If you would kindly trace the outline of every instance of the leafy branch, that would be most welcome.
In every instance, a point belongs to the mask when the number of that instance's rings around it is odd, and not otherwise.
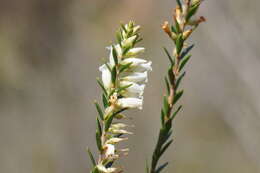
[[[194,45],[189,46],[185,41],[189,38],[193,31],[198,27],[200,23],[205,21],[205,18],[201,16],[201,17],[194,19],[191,18],[197,13],[198,9],[201,4],[201,0],[185,0],[185,2],[181,2],[181,0],[177,0],[177,5],[174,11],[173,19],[174,23],[170,28],[168,21],[164,22],[162,28],[164,31],[171,39],[174,43],[173,55],[170,54],[168,50],[165,47],[164,50],[170,62],[167,76],[164,78],[167,92],[163,98],[163,106],[161,110],[161,126],[159,134],[155,148],[153,152],[151,163],[150,167],[147,167],[146,172],[149,173],[159,173],[169,164],[167,162],[158,166],[159,160],[168,148],[172,143],[174,139],[171,139],[172,131],[172,123],[174,119],[179,112],[182,108],[182,105],[177,105],[178,102],[183,95],[184,91],[179,89],[180,84],[186,73],[183,69],[191,57],[190,52],[194,46]]]

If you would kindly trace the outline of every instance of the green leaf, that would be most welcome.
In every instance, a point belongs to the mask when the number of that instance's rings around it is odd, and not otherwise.
[[[101,151],[102,151],[101,136],[101,135],[96,129],[96,140],[97,146],[100,152]]]
[[[96,163],[92,153],[91,152],[89,148],[87,148],[87,151],[93,165],[94,166],[96,166]]]
[[[175,90],[177,90],[181,81],[182,80],[186,73],[187,72],[183,72],[178,78],[175,85]]]
[[[124,108],[116,112],[109,116],[108,117],[105,121],[105,131],[107,132],[109,128],[110,127],[114,117],[118,114],[128,109],[129,108]]]
[[[124,65],[120,65],[119,70],[120,74],[121,73],[127,69],[131,66],[132,62],[128,63]]]
[[[117,52],[113,44],[112,47],[112,53],[114,61],[117,66],[118,63],[118,57]]]
[[[183,94],[183,90],[182,89],[179,93],[178,91],[174,97],[173,105],[174,104],[176,104],[179,99],[180,99]]]
[[[170,93],[170,87],[169,82],[167,78],[168,77],[163,78],[165,79],[165,82],[167,91],[167,95],[171,94]]]
[[[194,44],[192,44],[192,45],[184,49],[180,56],[180,59],[182,59],[191,51],[194,46]]]
[[[166,143],[161,150],[160,155],[160,156],[163,155],[163,154],[171,144],[173,141],[173,139],[172,139]]]
[[[109,71],[111,72],[112,70],[108,63],[106,62],[105,64]]]
[[[117,91],[119,93],[124,90],[130,87],[131,86],[133,85],[131,84],[128,85],[120,87]]]
[[[107,94],[107,92],[103,84],[100,80],[99,78],[95,79],[97,80],[97,82],[103,91],[106,96]]]
[[[163,48],[168,58],[172,65],[174,65],[174,60],[171,56],[167,49],[164,47]]]
[[[162,108],[161,110],[161,122],[162,128],[164,125],[164,112]]]
[[[124,32],[127,33],[127,31],[124,25],[125,24],[121,24],[121,27]]]
[[[180,0],[176,0],[177,3],[180,8],[182,7],[182,4]]]
[[[169,107],[168,100],[166,96],[164,96],[163,101],[163,110],[165,115],[167,116],[169,109]]]
[[[171,129],[172,125],[172,123],[171,119],[167,119],[167,121],[165,123],[165,128],[167,132]],[[168,115],[169,117],[167,118],[170,118],[170,115]],[[166,138],[166,140],[167,140],[167,139]]]
[[[114,87],[110,92],[108,96],[109,99],[112,95],[113,95],[116,90]]]
[[[112,73],[111,71],[112,77],[112,83],[115,84],[116,82],[117,74],[117,70],[115,65],[112,69]]]
[[[179,71],[181,71],[186,64],[189,60],[191,57],[191,55],[187,55],[180,63]]]
[[[95,101],[95,105],[99,115],[100,119],[103,120],[104,119],[104,115],[103,112],[100,107],[98,103]]]
[[[91,171],[91,173],[100,173],[98,169],[96,168],[98,167],[94,167]]]
[[[176,20],[175,23],[176,34],[180,33],[181,31],[179,24]]]
[[[99,134],[102,134],[102,130],[100,122],[98,118],[99,117],[96,117],[96,121],[98,129],[97,129]]]
[[[181,109],[182,109],[182,105],[181,104],[178,108],[173,114],[171,118],[171,120],[173,120]]]
[[[186,17],[186,21],[190,21],[188,20],[196,13],[198,9],[200,4],[196,4],[194,5],[190,8],[189,9],[188,13]]]
[[[104,108],[106,108],[110,105],[109,104],[108,100],[105,94],[102,94],[102,99]]]
[[[160,173],[168,164],[168,162],[165,163],[160,166],[158,166],[160,167],[156,169],[155,173]]]
[[[177,32],[174,26],[171,26],[171,31],[175,33],[176,35]]]
[[[177,36],[176,43],[176,50],[178,55],[179,55],[183,47],[183,43],[184,41],[182,37],[182,34],[180,34]]]
[[[175,75],[174,75],[172,67],[171,66],[168,70],[168,74],[169,80],[171,84],[174,84],[175,80]]]
[[[121,31],[119,29],[116,33],[116,37],[119,44],[121,44],[122,38]]]
[[[123,50],[123,55],[126,55],[129,50],[130,50],[132,46],[127,46],[129,47],[124,47]]]
[[[134,45],[142,41],[144,39],[142,38],[138,38],[140,39],[136,39],[136,42],[135,40]]]

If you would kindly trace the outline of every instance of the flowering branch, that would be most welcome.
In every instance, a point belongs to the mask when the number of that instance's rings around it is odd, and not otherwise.
[[[191,56],[189,53],[194,45],[189,45],[185,42],[190,36],[194,30],[198,27],[200,23],[205,21],[205,17],[201,17],[193,19],[192,16],[194,16],[198,10],[198,9],[201,4],[201,0],[185,0],[182,4],[181,0],[177,0],[177,7],[175,8],[173,18],[174,24],[170,27],[168,21],[165,21],[162,27],[164,31],[170,38],[174,42],[175,46],[173,50],[173,55],[172,57],[165,47],[164,49],[170,62],[170,66],[168,70],[168,76],[165,77],[165,81],[167,90],[167,94],[163,97],[163,107],[161,111],[161,126],[156,146],[154,150],[150,167],[147,167],[147,173],[159,173],[167,166],[168,162],[165,163],[159,166],[157,166],[159,160],[163,154],[171,144],[173,141],[173,139],[169,139],[172,133],[172,122],[175,117],[182,107],[181,105],[176,107],[177,102],[179,101],[183,94],[183,90],[179,90],[180,83],[185,75],[185,71],[183,69],[186,64]]]
[[[96,137],[96,141],[99,152],[99,157],[97,163],[90,151],[88,150],[93,166],[91,173],[118,173],[122,172],[122,169],[116,167],[112,167],[115,161],[119,159],[121,155],[126,155],[129,149],[116,149],[116,145],[120,142],[129,139],[124,135],[133,134],[125,129],[128,125],[119,121],[127,117],[122,114],[123,111],[132,108],[142,109],[143,99],[143,93],[147,79],[147,72],[152,70],[150,61],[145,60],[137,57],[144,51],[144,47],[135,47],[136,44],[142,40],[139,34],[140,26],[136,25],[131,21],[127,24],[121,26],[117,33],[117,44],[112,45],[107,49],[110,51],[109,60],[99,68],[102,74],[102,81],[98,80],[98,83],[103,91],[102,97],[104,110],[101,107],[97,102],[95,103],[99,116],[96,120],[97,124]],[[117,123],[113,121],[117,119]]]

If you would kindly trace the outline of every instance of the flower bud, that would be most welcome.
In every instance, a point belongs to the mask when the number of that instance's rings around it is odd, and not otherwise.
[[[186,40],[191,34],[193,30],[191,29],[188,30],[183,33],[183,39]]]
[[[123,41],[122,44],[123,47],[127,47],[132,46],[132,45],[135,40],[137,36],[135,35]]]

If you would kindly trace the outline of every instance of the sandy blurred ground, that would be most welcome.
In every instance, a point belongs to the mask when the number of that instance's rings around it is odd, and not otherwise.
[[[175,0],[156,1],[152,0],[50,0],[0,0],[0,7],[0,173],[85,173],[89,171],[90,162],[85,150],[87,146],[96,151],[94,139],[95,121],[96,114],[92,100],[100,98],[100,92],[94,79],[99,76],[98,67],[108,54],[104,47],[114,42],[114,33],[120,21],[126,22],[132,19],[143,26],[143,44],[147,47],[146,56],[153,61],[153,68],[145,94],[144,111],[131,111],[127,114],[133,117],[130,123],[135,124],[135,135],[130,137],[128,145],[131,149],[130,155],[121,162],[125,165],[126,172],[144,172],[145,160],[150,157],[156,139],[159,126],[159,115],[162,97],[163,82],[162,81],[167,61],[162,51],[162,45],[171,48],[171,42],[160,29],[160,24],[165,20],[170,20],[172,9],[175,5]],[[208,19],[194,35],[192,40],[197,43],[193,51],[193,58],[187,68],[189,72],[182,86],[186,91],[182,102],[185,106],[184,111],[175,120],[175,143],[163,160],[169,160],[171,164],[165,172],[188,173],[260,173],[260,91],[260,82],[259,78],[260,70],[259,48],[260,40],[259,32],[260,22],[258,18],[260,1],[254,0],[247,1],[243,0],[206,0],[199,13]]]

